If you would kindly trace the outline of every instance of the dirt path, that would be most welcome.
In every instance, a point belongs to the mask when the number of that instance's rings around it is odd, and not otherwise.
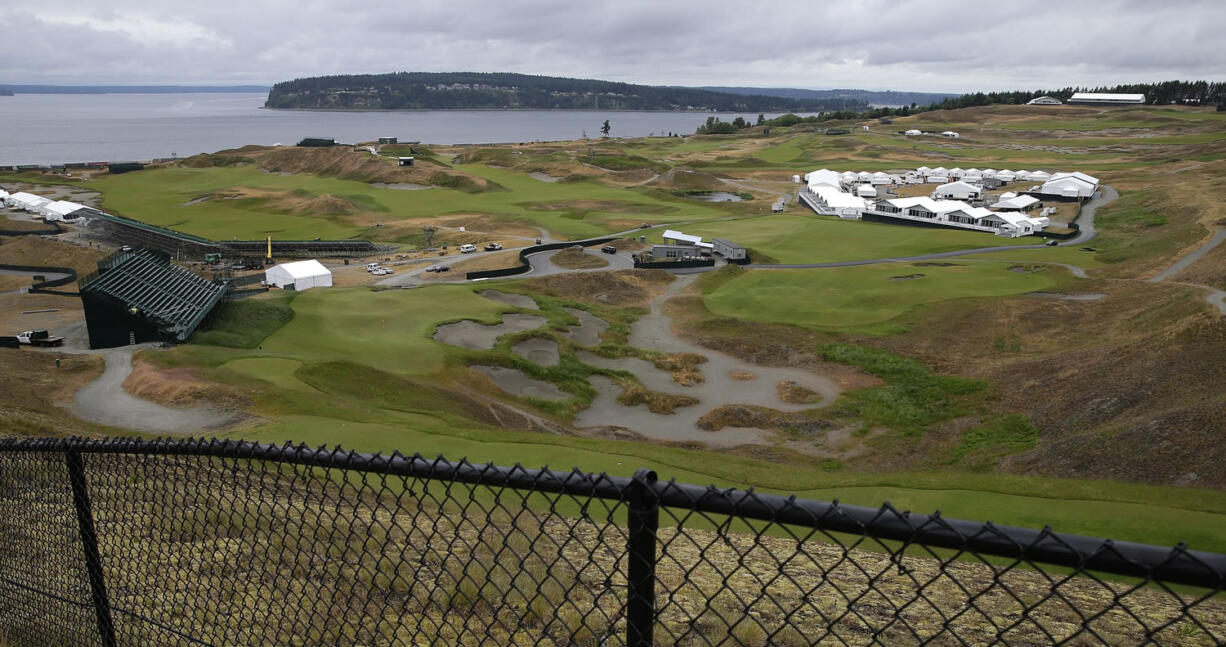
[[[203,408],[187,409],[174,409],[134,397],[123,388],[123,384],[132,371],[132,348],[106,350],[102,353],[106,361],[105,372],[92,383],[77,392],[72,407],[76,415],[86,420],[133,430],[181,435],[188,435],[202,430],[220,428],[235,420],[235,416]]]

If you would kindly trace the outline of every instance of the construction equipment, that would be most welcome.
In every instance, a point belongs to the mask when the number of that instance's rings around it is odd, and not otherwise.
[[[16,336],[19,343],[29,345],[41,347],[55,347],[62,346],[65,338],[56,336],[51,336],[47,330],[43,329],[20,332]]]

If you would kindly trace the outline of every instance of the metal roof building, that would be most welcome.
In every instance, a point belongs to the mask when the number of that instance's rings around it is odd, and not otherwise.
[[[156,250],[129,250],[117,252],[99,262],[97,271],[79,281],[79,291],[84,308],[91,348],[107,348],[148,341],[186,341],[225,295],[228,288],[225,284],[212,282],[170,262],[169,256]]]

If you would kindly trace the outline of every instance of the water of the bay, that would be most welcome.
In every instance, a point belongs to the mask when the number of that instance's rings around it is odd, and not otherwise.
[[[21,94],[0,98],[0,165],[135,160],[188,156],[251,144],[292,144],[304,137],[332,137],[343,143],[374,140],[381,136],[397,136],[399,140],[441,144],[551,141],[598,137],[604,120],[610,121],[612,137],[635,137],[673,133],[692,134],[712,113],[678,112],[567,111],[434,111],[346,112],[261,110],[266,95],[249,93],[219,94]],[[756,121],[757,114],[719,113],[721,120],[730,121],[739,116]]]

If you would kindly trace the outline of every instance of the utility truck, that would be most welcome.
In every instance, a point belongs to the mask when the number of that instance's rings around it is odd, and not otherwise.
[[[51,336],[48,331],[44,329],[20,332],[16,335],[18,342],[21,344],[43,347],[53,347],[62,346],[65,338],[56,336]]]

